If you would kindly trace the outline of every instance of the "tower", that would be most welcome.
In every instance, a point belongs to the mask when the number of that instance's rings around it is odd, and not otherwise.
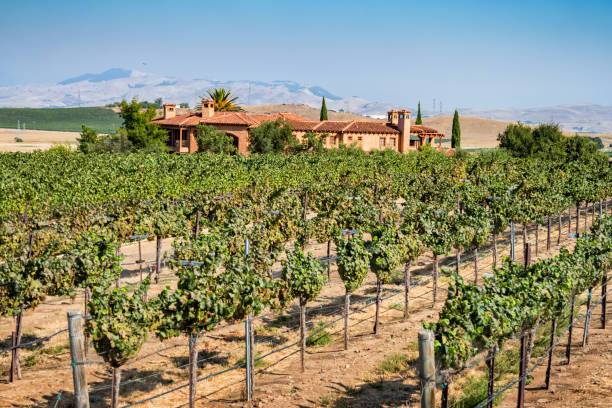
[[[400,152],[406,152],[409,148],[410,137],[411,117],[411,111],[407,110],[392,110],[388,112],[388,123],[396,126],[400,131],[400,136],[398,146]]]

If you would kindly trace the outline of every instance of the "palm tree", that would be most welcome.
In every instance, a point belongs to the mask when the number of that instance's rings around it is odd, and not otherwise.
[[[243,111],[242,107],[236,104],[238,97],[233,97],[230,90],[223,88],[214,88],[207,91],[208,97],[214,101],[214,105],[215,111],[223,111],[227,112],[232,111]]]

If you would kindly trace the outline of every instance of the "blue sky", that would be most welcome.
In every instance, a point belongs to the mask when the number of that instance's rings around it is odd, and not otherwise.
[[[114,0],[94,1],[34,0],[12,1],[2,0],[0,7],[0,86],[27,83],[53,83],[88,72],[101,72],[114,66],[185,78],[270,80],[287,79],[323,87],[340,96],[360,96],[367,99],[414,106],[419,99],[429,108],[434,98],[443,101],[444,108],[465,107],[487,108],[543,106],[576,103],[612,104],[612,0],[498,1],[331,1],[158,1]]]

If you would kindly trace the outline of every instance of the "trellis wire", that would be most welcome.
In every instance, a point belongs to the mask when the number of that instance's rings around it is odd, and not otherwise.
[[[612,292],[612,288],[605,293],[605,294],[596,304],[592,305],[590,309],[584,314],[578,317],[565,328],[561,335],[557,337],[553,344],[548,348],[530,369],[528,369],[524,375],[512,381],[501,389],[499,390],[490,397],[478,404],[475,408],[481,408],[488,404],[489,402],[493,401],[496,397],[504,392],[520,381],[527,378],[541,363],[548,354],[558,344],[570,327],[574,326],[578,322],[587,316],[587,313],[593,310],[598,306],[604,301],[606,300],[608,294]]]

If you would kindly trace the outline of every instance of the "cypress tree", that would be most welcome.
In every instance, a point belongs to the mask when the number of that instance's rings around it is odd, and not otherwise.
[[[459,111],[455,110],[453,120],[452,128],[451,147],[455,149],[460,149],[461,147],[461,132],[458,112]]]
[[[325,97],[323,97],[322,102],[322,104],[320,112],[320,119],[321,121],[326,120],[328,120],[328,115],[326,106]]]
[[[422,120],[421,109],[420,102],[419,100],[418,107],[418,111],[415,123],[417,125],[422,125]]]

